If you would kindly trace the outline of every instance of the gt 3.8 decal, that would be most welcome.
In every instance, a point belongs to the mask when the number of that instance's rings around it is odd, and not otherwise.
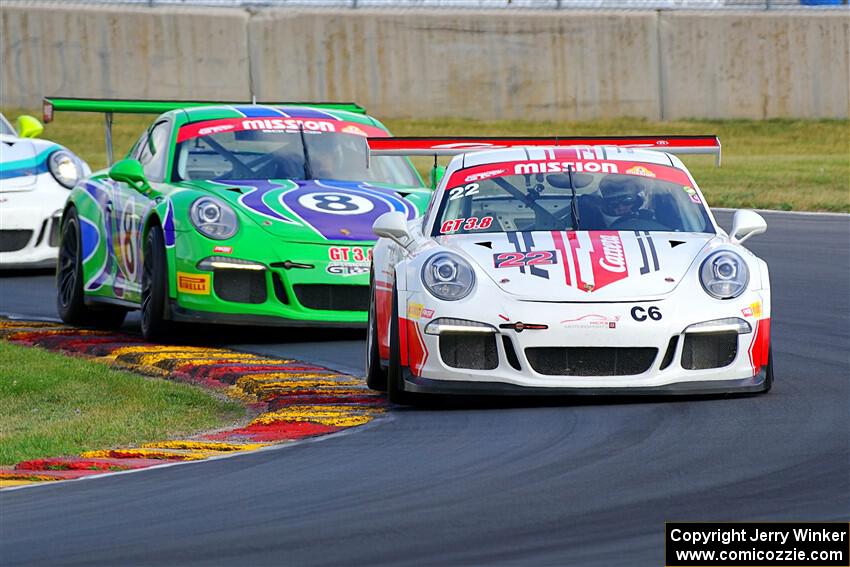
[[[451,219],[444,222],[441,226],[440,232],[443,234],[448,234],[456,232],[462,229],[465,231],[487,229],[492,225],[493,217],[487,216],[482,218],[474,217]]]
[[[495,268],[519,268],[528,266],[557,264],[557,259],[554,251],[541,251],[517,252],[507,252],[497,253],[493,255]]]

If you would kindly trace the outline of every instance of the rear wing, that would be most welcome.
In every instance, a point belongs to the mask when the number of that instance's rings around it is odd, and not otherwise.
[[[112,137],[113,114],[118,113],[143,114],[152,114],[157,115],[173,110],[195,107],[217,105],[244,105],[261,104],[271,106],[300,106],[331,110],[341,110],[365,115],[367,110],[354,102],[263,102],[211,101],[106,99],[71,98],[59,97],[45,97],[42,104],[43,122],[48,123],[54,120],[54,112],[61,111],[86,112],[96,112],[105,114],[105,131],[108,166],[113,162]]]
[[[673,135],[671,136],[596,136],[574,137],[425,137],[367,138],[371,155],[434,156],[451,156],[479,151],[517,147],[596,146],[609,146],[655,150],[675,154],[706,154],[715,156],[715,164],[719,167],[721,163],[721,145],[717,135]]]

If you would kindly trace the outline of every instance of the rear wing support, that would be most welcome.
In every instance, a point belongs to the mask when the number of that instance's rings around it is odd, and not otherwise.
[[[550,137],[546,138],[528,137],[427,137],[369,138],[368,142],[371,155],[421,156],[450,156],[481,151],[518,147],[598,146],[612,146],[616,147],[654,150],[680,155],[706,154],[715,156],[715,164],[718,168],[721,164],[721,145],[717,135],[674,135],[672,136],[596,136],[574,137]]]

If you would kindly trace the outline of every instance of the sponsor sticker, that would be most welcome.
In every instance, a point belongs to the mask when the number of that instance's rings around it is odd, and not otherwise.
[[[575,319],[567,319],[560,322],[562,326],[572,329],[616,329],[620,316],[609,316],[601,314],[589,314]]]
[[[296,118],[266,118],[264,119],[249,119],[243,120],[241,125],[243,130],[293,130],[297,131],[301,129],[308,131],[335,132],[336,128],[333,122],[325,120],[315,120]]]
[[[223,132],[231,130],[235,127],[233,124],[221,124],[202,128],[197,132],[201,136],[209,135]]]
[[[372,258],[372,248],[356,247],[337,247],[335,246],[328,249],[329,260],[333,262],[371,262]]]
[[[624,171],[627,174],[641,176],[652,178],[656,177],[655,173],[643,166],[635,166]]]
[[[619,173],[617,164],[609,162],[583,161],[570,162],[564,161],[562,162],[541,162],[521,163],[514,165],[514,174],[521,175],[541,173],[557,173],[566,171],[569,169],[576,173]]]
[[[462,229],[465,231],[474,230],[484,230],[490,227],[493,221],[493,217],[487,216],[479,219],[478,217],[461,218],[446,220],[441,226],[440,232],[443,234],[450,234],[458,231]]]
[[[421,313],[422,318],[430,319],[433,318],[434,314],[434,310],[432,309],[423,309]]]
[[[696,191],[693,187],[687,186],[683,186],[683,190],[688,194],[691,201],[697,204],[701,204],[701,201]]]
[[[336,275],[344,277],[368,274],[370,269],[371,264],[368,262],[356,263],[332,262],[326,266],[326,272],[332,275]]]
[[[364,137],[368,137],[368,134],[364,130],[357,126],[352,125],[348,125],[342,129],[342,133],[358,135]]]
[[[424,305],[420,303],[409,303],[407,311],[407,318],[417,320],[421,318],[424,309]]]
[[[214,247],[213,252],[216,253],[227,254],[231,254],[233,250],[231,246],[228,246],[218,245]]]
[[[210,274],[192,274],[181,272],[177,272],[178,291],[184,293],[191,294],[206,295],[210,294]]]
[[[754,317],[758,319],[762,317],[762,306],[760,301],[756,301],[745,307],[741,310],[743,315],[746,317]]]
[[[485,179],[503,174],[507,170],[503,169],[498,169],[494,170],[490,170],[474,174],[468,176],[463,180],[467,183],[475,181],[479,181]]]

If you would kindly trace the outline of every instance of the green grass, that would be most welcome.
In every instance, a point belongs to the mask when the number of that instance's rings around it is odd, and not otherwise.
[[[166,439],[230,425],[245,417],[246,411],[241,404],[218,399],[199,389],[188,385],[144,377],[115,369],[93,361],[11,344],[0,340],[0,465],[9,465],[28,459],[78,454],[82,451],[104,449]]]
[[[716,121],[698,120],[655,122],[630,118],[586,122],[479,121],[460,119],[397,119],[384,121],[394,134],[399,136],[446,135],[511,136],[682,134],[718,134],[723,146],[723,166],[715,169],[712,158],[697,156],[684,158],[711,205],[717,207],[738,207],[792,210],[850,212],[850,120],[820,120]],[[106,165],[102,115],[78,113],[58,113],[54,122],[48,125],[43,136],[63,144],[80,154],[95,170]],[[114,127],[114,145],[117,156],[123,155],[153,119],[149,116],[117,115]],[[427,159],[416,159],[416,165],[425,175],[430,165]],[[14,119],[23,109],[3,109],[7,118]]]

